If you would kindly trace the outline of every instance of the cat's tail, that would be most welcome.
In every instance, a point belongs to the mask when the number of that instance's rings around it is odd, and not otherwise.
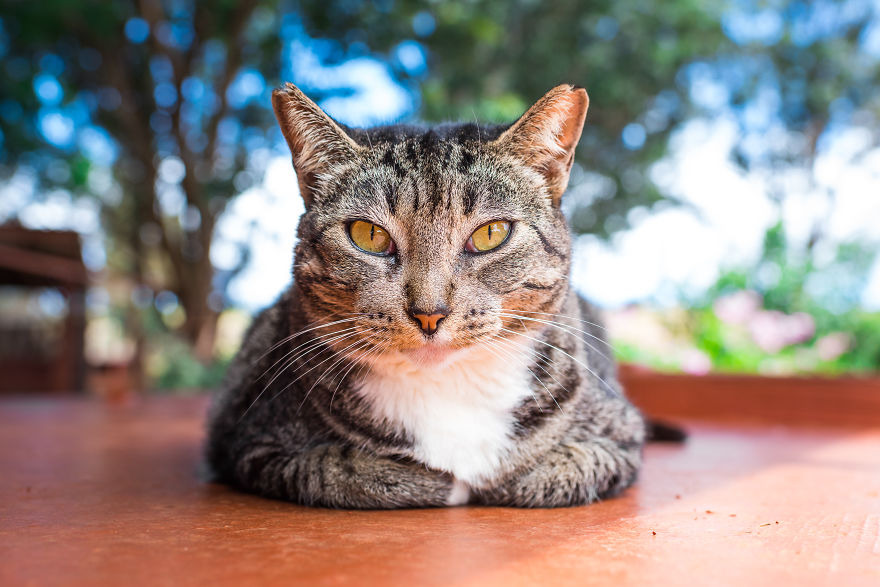
[[[677,425],[656,420],[648,420],[646,423],[646,434],[648,442],[670,442],[681,443],[687,440],[688,435],[685,429]]]

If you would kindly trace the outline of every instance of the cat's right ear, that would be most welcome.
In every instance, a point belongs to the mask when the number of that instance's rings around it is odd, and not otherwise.
[[[288,83],[272,92],[272,102],[276,117],[292,154],[293,164],[297,175],[300,191],[307,207],[313,202],[316,181],[320,175],[335,165],[349,161],[356,156],[360,148],[345,132],[339,125],[293,84]]]

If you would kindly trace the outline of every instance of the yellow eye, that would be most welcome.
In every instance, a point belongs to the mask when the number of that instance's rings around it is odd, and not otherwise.
[[[471,236],[466,245],[466,250],[473,252],[483,252],[491,250],[497,247],[507,239],[510,233],[511,226],[509,222],[503,221],[493,221],[478,228]]]
[[[358,220],[353,222],[349,226],[349,234],[352,241],[357,247],[369,253],[387,255],[394,252],[394,244],[390,236],[386,230],[379,226],[369,222]]]

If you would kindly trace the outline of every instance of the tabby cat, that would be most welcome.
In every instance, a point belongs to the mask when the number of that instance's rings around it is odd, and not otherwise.
[[[596,311],[568,285],[572,243],[560,206],[588,107],[586,90],[570,85],[556,86],[512,125],[451,124],[428,128],[398,125],[358,131],[336,123],[296,87],[289,84],[273,92],[273,106],[292,156],[306,210],[300,221],[291,288],[254,321],[209,415],[208,461],[217,479],[247,491],[302,504],[340,508],[391,508],[474,504],[540,507],[582,505],[617,493],[635,481],[646,431],[641,416],[623,396]]]

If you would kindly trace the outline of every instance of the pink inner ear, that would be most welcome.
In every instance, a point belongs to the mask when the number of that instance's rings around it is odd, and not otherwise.
[[[558,143],[566,152],[573,151],[577,144],[581,135],[585,119],[589,101],[586,91],[582,89],[578,89],[566,96],[566,103],[564,107],[560,103],[560,109],[565,111],[559,113],[563,118],[563,124],[561,132],[556,139]]]

